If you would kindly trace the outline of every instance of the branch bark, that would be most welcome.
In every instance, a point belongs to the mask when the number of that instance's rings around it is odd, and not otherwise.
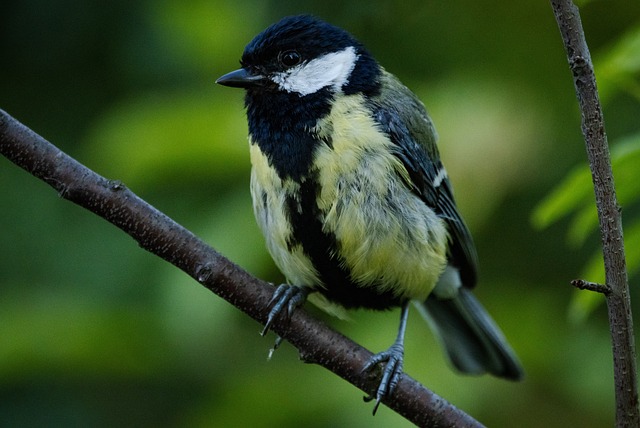
[[[19,166],[56,189],[60,196],[89,210],[115,225],[136,240],[141,247],[178,267],[210,290],[264,325],[269,309],[269,302],[274,290],[274,286],[253,277],[210,247],[190,232],[141,199],[119,182],[102,177],[70,157],[0,109],[0,153]],[[319,321],[300,308],[294,312],[289,322],[275,322],[270,329],[299,349],[302,360],[321,365],[359,388],[367,394],[375,393],[380,373],[362,373],[362,367],[374,354]],[[481,424],[405,374],[392,397],[383,403],[418,426],[482,427]]]
[[[632,318],[628,285],[620,208],[617,202],[608,144],[601,106],[599,100],[593,67],[583,30],[578,8],[569,0],[551,0],[551,4],[564,44],[573,78],[582,117],[582,130],[585,140],[595,193],[603,250],[606,284],[606,297],[613,351],[616,406],[616,427],[640,427],[640,415],[638,403],[636,360]]]

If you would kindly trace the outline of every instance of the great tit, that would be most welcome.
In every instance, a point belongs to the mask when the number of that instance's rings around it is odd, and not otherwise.
[[[523,376],[521,365],[498,327],[471,292],[477,281],[477,256],[472,237],[457,209],[451,184],[436,147],[436,130],[421,101],[394,76],[381,67],[361,43],[344,30],[311,16],[303,15],[284,18],[261,32],[245,47],[240,68],[217,79],[218,84],[245,89],[251,160],[251,191],[254,213],[272,258],[288,280],[274,294],[264,333],[276,318],[288,315],[313,292],[324,308],[364,308],[380,310],[401,306],[400,329],[391,348],[372,357],[363,370],[385,363],[375,398],[374,414],[381,400],[393,393],[403,371],[404,340],[409,304],[413,300],[441,341],[452,364],[462,372],[472,374],[486,373],[515,380]]]

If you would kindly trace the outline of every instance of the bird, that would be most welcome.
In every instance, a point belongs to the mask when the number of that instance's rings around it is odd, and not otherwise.
[[[265,238],[267,250],[287,280],[274,291],[263,335],[277,318],[287,318],[312,295],[317,305],[334,312],[355,309],[385,310],[400,307],[400,323],[396,339],[388,349],[373,356],[362,368],[363,372],[382,366],[380,385],[365,401],[375,400],[374,415],[380,403],[392,395],[403,374],[404,340],[410,303],[414,303],[441,342],[452,365],[460,372],[474,375],[487,373],[514,381],[523,378],[523,368],[502,332],[471,291],[478,281],[478,259],[472,236],[457,208],[448,174],[440,159],[435,127],[423,104],[400,80],[381,66],[363,44],[346,31],[312,15],[286,16],[259,33],[245,48],[240,61],[241,68],[217,78],[216,84],[244,89],[251,165],[250,189],[256,220]]]

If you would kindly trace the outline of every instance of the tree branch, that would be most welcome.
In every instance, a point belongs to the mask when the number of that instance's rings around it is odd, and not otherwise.
[[[591,282],[581,279],[576,279],[571,281],[571,285],[581,290],[587,290],[603,294],[606,296],[611,293],[610,287],[604,284],[595,283]]]
[[[0,152],[14,163],[55,188],[60,196],[89,210],[110,222],[134,238],[141,247],[171,263],[260,323],[265,323],[274,286],[253,277],[221,255],[190,232],[141,199],[119,182],[102,177],[70,157],[0,109]],[[297,309],[288,322],[275,322],[271,329],[298,349],[303,360],[321,365],[359,388],[367,394],[375,393],[381,373],[363,374],[362,369],[372,353],[309,315],[305,310]],[[392,397],[384,401],[386,405],[419,426],[432,426],[481,427],[481,424],[405,374]]]
[[[609,150],[601,106],[599,101],[594,71],[584,34],[578,9],[570,0],[551,0],[553,11],[561,33],[573,78],[582,117],[582,130],[584,137],[593,181],[603,249],[607,292],[606,296],[614,361],[614,369],[616,404],[616,427],[640,427],[635,349],[632,318],[628,286],[620,209],[617,203]]]

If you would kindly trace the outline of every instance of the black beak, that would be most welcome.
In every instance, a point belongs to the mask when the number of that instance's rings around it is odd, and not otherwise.
[[[266,81],[266,77],[261,75],[253,74],[249,71],[243,68],[242,68],[226,74],[217,79],[215,83],[230,87],[245,88],[263,86]]]

